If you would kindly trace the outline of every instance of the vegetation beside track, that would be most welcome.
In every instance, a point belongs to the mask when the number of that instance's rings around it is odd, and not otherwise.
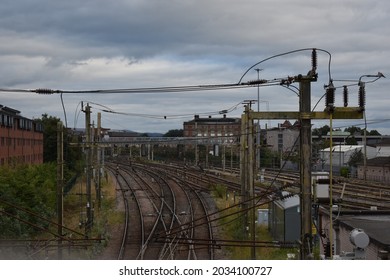
[[[109,245],[110,247],[115,231],[115,227],[120,227],[123,222],[124,213],[116,204],[116,187],[115,178],[112,176],[105,176],[101,183],[102,191],[101,206],[100,211],[98,208],[94,198],[94,212],[93,226],[90,234],[90,238],[95,239],[101,239],[101,241],[92,242],[92,246],[90,246],[81,250],[72,250],[75,252],[67,257],[71,259],[94,259],[98,258],[107,259],[112,259],[111,253],[110,255],[103,255]],[[76,229],[81,233],[85,233],[85,226],[86,216],[85,212],[86,198],[80,195],[85,187],[85,181],[78,181],[78,187],[74,188],[70,194],[65,197],[64,204],[64,209],[66,209],[66,213],[64,213],[65,222],[68,227]],[[96,197],[94,188],[92,188],[92,198]]]
[[[212,186],[212,194],[216,203],[218,210],[222,211],[220,215],[222,218],[218,221],[218,225],[221,239],[242,241],[248,239],[244,224],[244,214],[238,211],[242,209],[238,206],[239,196],[231,192],[228,192],[226,187],[221,185]],[[279,260],[287,259],[287,254],[294,254],[298,258],[298,253],[297,249],[286,248],[256,247],[256,259]],[[232,246],[230,247],[223,247],[223,250],[227,250],[226,254],[228,259],[237,260],[251,259],[251,247],[236,247]],[[272,239],[267,226],[263,225],[256,225],[256,241],[272,241]]]

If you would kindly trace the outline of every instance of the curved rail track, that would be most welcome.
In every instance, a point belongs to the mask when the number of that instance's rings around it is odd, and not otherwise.
[[[214,259],[212,242],[213,234],[208,218],[207,204],[201,192],[178,177],[172,176],[160,170],[140,165],[108,164],[109,170],[116,176],[123,202],[125,214],[121,247],[118,253],[118,259]],[[209,240],[209,246],[198,245],[195,239]]]

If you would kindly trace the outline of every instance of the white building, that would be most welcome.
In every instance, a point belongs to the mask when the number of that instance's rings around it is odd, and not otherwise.
[[[364,154],[365,150],[363,145],[336,145],[332,147],[332,163],[333,167],[342,167],[347,166],[350,159],[353,154],[360,151]],[[320,151],[320,156],[322,161],[325,166],[331,166],[330,157],[331,153],[329,147]],[[367,159],[375,158],[377,154],[377,149],[369,146],[366,146],[366,155]]]

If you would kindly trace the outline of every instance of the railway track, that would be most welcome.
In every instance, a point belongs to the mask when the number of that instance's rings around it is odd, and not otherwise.
[[[354,179],[350,179],[342,177],[335,177],[333,178],[332,191],[332,195],[334,199],[339,201],[338,204],[346,209],[355,210],[368,210],[372,209],[383,210],[390,210],[390,186],[388,185],[375,183],[373,182]],[[279,174],[273,171],[266,171],[266,178],[276,178],[276,180],[282,183],[291,184],[299,186],[299,174],[290,172],[282,173]],[[299,192],[298,187],[295,192]]]
[[[355,210],[367,210],[371,209],[384,210],[390,210],[390,186],[384,184],[341,177],[334,177],[333,179],[332,192],[334,199],[338,201],[338,204],[346,209]],[[214,168],[216,169],[207,170],[207,179],[198,179],[200,178],[196,169],[187,168],[186,173],[187,178],[192,181],[197,181],[202,180],[205,184],[209,181],[218,182],[227,186],[230,190],[240,191],[240,185],[236,179],[239,175],[239,169],[234,170],[228,175],[231,179],[222,178],[219,174],[229,174],[228,172],[223,173],[222,169]],[[269,170],[265,170],[264,177],[265,181],[273,182],[279,187],[287,185],[291,186],[287,190],[299,194],[300,176],[298,172],[290,172]],[[184,167],[178,167],[170,167],[177,170]],[[180,173],[184,171],[176,171]]]
[[[154,170],[150,166],[146,167],[141,165],[111,164],[108,168],[116,176],[125,210],[125,214],[121,246],[118,250],[118,259],[213,259],[212,233],[211,226],[207,219],[208,215],[207,204],[202,196],[201,192],[178,177],[171,177],[159,170]],[[194,240],[200,238],[210,240],[210,246],[198,246]]]
[[[181,225],[183,231],[186,226],[188,230],[186,238],[180,237],[176,237],[174,241],[176,245],[181,244],[186,244],[192,249],[188,252],[192,255],[187,257],[193,259],[214,259],[214,247],[211,241],[213,237],[213,233],[210,220],[211,216],[208,214],[212,212],[209,208],[205,194],[209,192],[209,187],[205,185],[209,183],[210,178],[205,179],[201,177],[196,179],[194,175],[192,177],[193,180],[188,180],[190,173],[185,174],[178,172],[161,168],[159,165],[154,165],[154,169],[160,174],[168,178],[172,186],[176,186],[183,194],[187,199],[187,204],[188,208],[180,213],[180,216],[185,218],[180,220],[185,223]],[[197,246],[196,242],[199,240],[206,240],[206,243],[202,241],[202,246]],[[186,239],[190,240],[188,245]]]

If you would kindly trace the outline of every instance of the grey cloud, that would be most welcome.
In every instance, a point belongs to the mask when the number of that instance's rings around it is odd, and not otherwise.
[[[0,69],[0,87],[48,87],[68,89],[169,86],[236,82],[247,68],[254,63],[272,55],[299,48],[316,47],[326,49],[332,53],[332,77],[350,79],[366,73],[382,72],[389,75],[388,50],[390,32],[387,28],[390,4],[383,1],[340,1],[332,0],[324,2],[269,0],[258,1],[252,0],[237,1],[229,0],[174,0],[170,1],[152,0],[123,0],[109,1],[101,0],[69,1],[25,0],[3,0],[0,12],[0,62],[5,66]],[[185,95],[166,95],[161,97],[149,95],[125,96],[66,96],[65,101],[72,115],[79,101],[85,98],[103,103],[108,106],[118,104],[139,104],[134,110],[161,112],[161,103],[165,110],[174,111],[182,110],[196,112],[223,107],[246,98],[255,98],[257,92],[255,88],[246,91]],[[307,72],[310,67],[310,52],[271,60],[258,67],[266,69],[260,74],[267,79]],[[260,91],[264,99],[269,101],[273,110],[296,109],[297,100],[291,92],[280,88],[265,88]],[[313,99],[317,101],[323,94],[323,84],[328,82],[327,69],[328,57],[322,52],[319,56],[319,81],[313,87]],[[388,80],[381,80],[375,90],[375,98],[385,100],[388,84]],[[21,101],[17,104],[7,95],[0,93],[2,103],[8,100],[20,110],[30,114],[30,108]],[[62,109],[57,98],[50,99],[58,115],[62,117]],[[382,105],[370,100],[366,105],[372,110],[383,111]],[[256,73],[251,70],[244,79],[255,79]],[[166,122],[160,125],[158,129],[166,129],[173,124]],[[142,122],[131,122],[132,126],[143,128]],[[130,123],[127,119],[114,116],[123,123]],[[209,104],[200,99],[213,100]]]

